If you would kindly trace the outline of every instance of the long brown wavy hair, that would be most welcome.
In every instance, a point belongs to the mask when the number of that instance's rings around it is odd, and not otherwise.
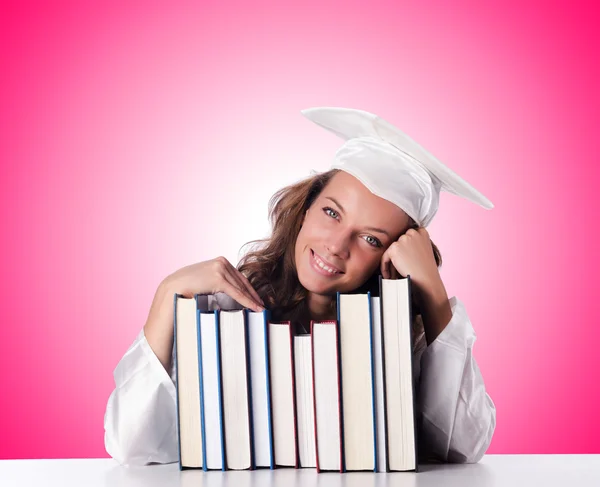
[[[305,213],[333,177],[340,170],[335,169],[311,176],[301,181],[281,189],[272,196],[269,202],[268,211],[272,232],[269,238],[248,242],[244,247],[251,246],[250,250],[241,258],[237,269],[245,275],[271,312],[271,320],[276,321],[290,320],[295,334],[308,332],[310,315],[306,299],[308,292],[299,281],[295,264],[295,243],[301,227]],[[369,291],[378,294],[379,269],[364,284],[353,292],[361,293]],[[437,266],[441,266],[442,261],[441,254],[436,245],[432,241],[432,246]],[[409,228],[419,228],[411,218]],[[417,302],[413,299],[413,309],[418,314]],[[336,301],[332,298],[332,307]]]

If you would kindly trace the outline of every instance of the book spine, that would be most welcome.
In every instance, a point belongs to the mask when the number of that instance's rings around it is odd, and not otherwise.
[[[385,332],[383,306],[383,278],[380,274],[379,279],[379,290],[380,326],[381,348],[380,352],[382,360],[382,379],[383,399],[384,421],[385,426],[384,431],[385,453],[385,471],[389,473],[389,442],[387,428],[388,421],[387,418],[387,399],[386,376],[385,345]]]
[[[291,322],[287,322],[286,326],[288,327],[289,335],[290,358],[291,362],[291,372],[292,394],[293,412],[294,434],[295,463],[294,467],[298,469],[300,465],[299,458],[299,453],[297,417],[296,385],[295,384],[295,355],[294,351],[292,329]]]
[[[248,414],[249,440],[250,458],[250,470],[254,470],[256,468],[255,464],[254,445],[254,440],[253,436],[254,428],[253,420],[252,399],[251,376],[251,367],[249,343],[248,309],[243,309],[243,315],[244,341],[244,347],[246,370],[246,388],[247,392]]]
[[[227,469],[225,437],[225,431],[224,418],[223,403],[221,359],[220,332],[220,314],[218,309],[214,310],[215,318],[215,330],[216,348],[218,383],[218,392],[219,412],[221,440],[222,471],[226,471]]]
[[[263,313],[264,341],[265,365],[266,388],[267,400],[267,416],[269,437],[270,467],[271,470],[275,469],[274,447],[273,424],[271,389],[271,384],[269,370],[270,370],[269,349],[269,329],[268,324],[270,317],[268,310],[264,310]]]
[[[371,371],[372,407],[373,413],[373,442],[374,464],[374,472],[378,472],[377,463],[377,453],[378,455],[377,446],[377,432],[376,409],[375,373],[374,355],[373,350],[374,346],[373,341],[373,325],[371,301],[371,295],[369,291],[367,294],[369,325],[369,346],[371,361],[370,359]]]
[[[198,349],[198,365],[200,396],[201,429],[203,464],[203,470],[207,472],[206,438],[204,393],[203,374],[201,327],[201,312],[197,308],[196,313],[197,343]]]
[[[315,441],[315,446],[316,468],[317,473],[321,472],[320,468],[319,459],[318,437],[317,430],[317,417],[316,398],[315,377],[314,354],[314,326],[315,322],[311,320],[310,324],[311,346],[311,366],[312,376],[313,398],[314,431]]]
[[[413,395],[413,422],[414,440],[415,462],[415,472],[419,472],[418,463],[418,443],[417,420],[417,394],[415,381],[413,380],[414,360],[414,354],[411,353],[410,368],[410,373]],[[414,319],[413,315],[412,298],[413,295],[412,290],[412,280],[409,274],[407,275],[408,301],[408,315],[410,318],[410,325],[408,330],[411,347],[411,352],[414,348],[413,333]]]
[[[182,470],[181,453],[180,421],[179,398],[179,369],[178,365],[177,342],[177,304],[178,298],[183,296],[178,294],[174,294],[174,304],[173,308],[174,312],[174,336],[175,346],[174,359],[176,370],[176,410],[177,420],[178,454],[178,462],[179,470]]]
[[[343,473],[346,471],[345,460],[344,427],[343,414],[343,392],[342,383],[343,379],[342,374],[342,364],[340,332],[340,293],[338,292],[336,296],[337,312],[336,341],[336,359],[338,366],[338,392],[339,414],[340,445],[340,472]]]

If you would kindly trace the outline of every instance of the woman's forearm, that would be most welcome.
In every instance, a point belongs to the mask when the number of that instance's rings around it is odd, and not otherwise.
[[[174,306],[173,301],[174,291],[168,280],[164,280],[158,287],[153,300],[144,329],[145,336],[148,343],[162,364],[168,372],[171,370],[171,364],[173,343],[174,321]]]
[[[452,311],[445,287],[441,280],[432,285],[422,287],[420,290],[420,302],[421,312],[423,319],[423,324],[427,342],[428,345],[432,343],[448,324],[452,318]]]

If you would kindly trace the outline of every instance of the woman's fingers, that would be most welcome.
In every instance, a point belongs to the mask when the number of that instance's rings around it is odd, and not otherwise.
[[[264,303],[258,294],[251,285],[245,276],[234,267],[230,263],[227,270],[227,271],[232,278],[238,283],[238,287],[242,290],[245,290],[252,299],[259,305],[264,307]]]
[[[248,292],[250,295],[256,302],[264,307],[264,303],[256,291],[252,286],[248,279],[237,269],[231,265],[232,269],[232,273]]]
[[[224,292],[243,306],[257,311],[261,311],[261,301],[259,297],[258,301],[247,288],[243,280],[236,275],[239,273],[226,258],[221,256],[213,260],[213,266],[219,277],[219,282],[218,286],[220,291]]]
[[[382,257],[380,269],[382,274],[383,278],[388,279],[398,279],[400,276],[400,274],[395,267],[391,258],[391,251],[394,250],[390,248],[386,251]]]
[[[384,279],[389,279],[391,278],[391,274],[390,270],[391,260],[387,251],[386,251],[382,257],[380,267],[381,273]]]
[[[223,292],[224,292],[244,307],[257,311],[262,311],[261,305],[254,301],[254,299],[250,296],[245,288],[241,287],[237,280],[234,279],[229,273],[224,275]]]

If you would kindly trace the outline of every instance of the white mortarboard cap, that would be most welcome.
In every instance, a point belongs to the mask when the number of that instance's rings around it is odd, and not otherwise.
[[[317,107],[302,110],[302,114],[312,121],[341,137],[345,142],[336,153],[331,169],[341,169],[359,179],[372,193],[397,205],[421,226],[427,227],[438,210],[439,204],[439,195],[441,190],[463,197],[487,209],[493,208],[493,204],[475,188],[447,167],[407,135],[386,121],[374,114],[360,110],[344,108]]]

